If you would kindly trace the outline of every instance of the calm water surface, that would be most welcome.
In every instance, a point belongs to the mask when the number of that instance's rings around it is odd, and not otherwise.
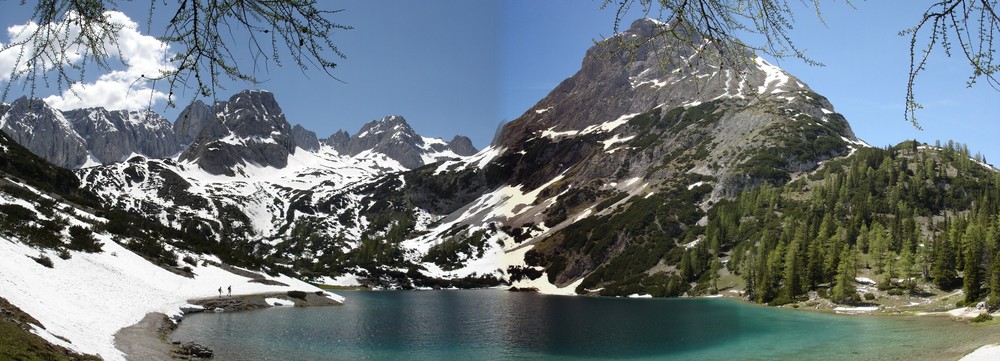
[[[170,339],[184,341],[196,341],[214,349],[218,360],[568,360],[591,359],[708,360],[902,360],[955,359],[983,344],[1000,341],[1000,327],[974,326],[937,317],[887,317],[835,315],[775,309],[722,299],[623,299],[551,296],[490,290],[467,290],[459,291],[341,291],[348,301],[343,307],[307,308],[275,308],[248,312],[213,314],[188,315]]]

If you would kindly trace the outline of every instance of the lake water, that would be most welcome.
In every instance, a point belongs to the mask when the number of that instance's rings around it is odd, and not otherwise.
[[[721,299],[625,299],[552,296],[491,290],[464,290],[460,291],[340,291],[348,300],[343,307],[279,308],[233,313],[188,315],[170,338],[182,341],[195,341],[214,349],[218,360],[569,360],[592,359],[707,360],[899,360],[956,359],[980,345],[1000,341],[1000,327],[976,326],[939,317],[846,316],[770,308]]]

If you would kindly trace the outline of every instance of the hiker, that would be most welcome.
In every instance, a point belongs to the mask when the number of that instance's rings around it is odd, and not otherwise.
[[[221,286],[218,290],[219,294],[220,299],[222,295],[222,288]]]
[[[228,286],[227,291],[228,289],[228,296],[231,296],[231,286],[232,285]]]

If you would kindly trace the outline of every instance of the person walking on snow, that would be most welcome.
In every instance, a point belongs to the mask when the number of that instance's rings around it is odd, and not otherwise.
[[[227,296],[231,296],[231,286],[232,285],[228,286],[227,291],[228,289],[228,293]]]
[[[222,288],[221,286],[218,290],[219,294],[220,299],[222,295]]]

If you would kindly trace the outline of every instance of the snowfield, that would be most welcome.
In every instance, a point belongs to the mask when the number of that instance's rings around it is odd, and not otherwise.
[[[983,346],[971,353],[961,358],[960,361],[991,361],[1000,360],[1000,345],[994,344]]]
[[[0,286],[0,295],[38,320],[45,328],[36,327],[35,332],[50,342],[82,353],[96,354],[107,360],[125,360],[125,355],[114,347],[114,336],[120,329],[138,323],[147,313],[160,312],[177,319],[189,299],[219,296],[220,286],[224,294],[230,285],[235,295],[296,290],[311,292],[322,290],[307,283],[287,277],[270,278],[289,286],[270,286],[257,283],[248,283],[249,279],[212,266],[192,266],[195,278],[187,278],[170,272],[153,264],[104,236],[95,233],[95,238],[104,243],[103,252],[93,254],[72,252],[69,260],[62,260],[53,251],[42,251],[54,262],[54,268],[46,268],[30,258],[40,255],[40,250],[0,236]],[[343,300],[340,296],[328,294],[331,298]]]

